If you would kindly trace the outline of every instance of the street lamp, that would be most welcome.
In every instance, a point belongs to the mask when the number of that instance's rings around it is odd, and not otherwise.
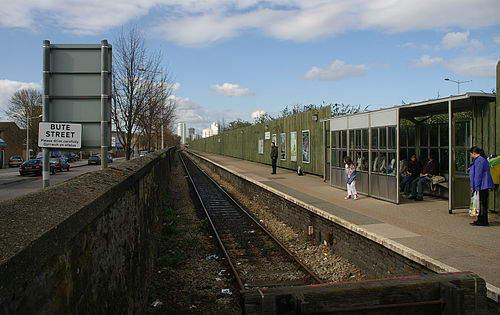
[[[163,115],[164,105],[163,100],[163,96],[162,98],[161,117],[161,149],[164,149],[164,130]],[[154,71],[142,68],[140,68],[137,70],[144,72],[148,72],[157,74],[161,74],[161,85],[163,89],[163,70],[161,71]]]
[[[472,82],[472,80],[462,81],[459,80],[457,81],[447,78],[444,79],[444,80],[453,82],[457,83],[458,88],[458,92],[457,95],[460,95],[460,85],[461,83],[465,83]]]
[[[30,120],[40,118],[43,116],[41,115],[36,116],[38,117],[31,117],[30,119],[29,112],[30,111],[27,111],[26,120],[26,160],[29,160],[30,157],[29,152],[29,130]],[[15,113],[14,115],[19,117],[21,118],[25,118],[23,117],[19,113]]]

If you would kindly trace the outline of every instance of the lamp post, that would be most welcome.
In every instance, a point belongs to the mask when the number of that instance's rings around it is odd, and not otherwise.
[[[460,85],[461,83],[465,83],[472,82],[472,80],[462,81],[459,80],[457,81],[447,78],[443,79],[446,81],[449,81],[457,83],[458,91],[457,95],[460,95]]]
[[[164,149],[164,132],[163,113],[164,105],[163,101],[163,97],[162,95],[161,120],[161,149]],[[163,89],[163,70],[161,71],[153,71],[142,68],[140,68],[137,70],[144,72],[148,72],[157,74],[161,74],[161,86]]]
[[[31,117],[30,119],[30,114],[29,110],[27,110],[26,115],[26,160],[29,160],[30,156],[29,151],[29,132],[30,120],[43,117],[40,115],[36,117]],[[25,118],[18,113],[15,113],[15,115],[21,118]]]

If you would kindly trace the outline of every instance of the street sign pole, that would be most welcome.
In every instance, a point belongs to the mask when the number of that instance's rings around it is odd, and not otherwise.
[[[109,127],[110,117],[109,98],[111,94],[111,91],[109,91],[109,71],[108,44],[107,40],[102,40],[101,43],[101,169],[108,167],[108,141],[110,133],[110,125]]]
[[[49,87],[50,77],[50,41],[44,39],[43,44],[43,93],[42,97],[43,113],[43,122],[49,122],[49,95],[50,91]],[[43,183],[43,188],[50,186],[50,173],[49,152],[49,148],[43,148],[42,153],[43,151],[43,167],[42,171]]]

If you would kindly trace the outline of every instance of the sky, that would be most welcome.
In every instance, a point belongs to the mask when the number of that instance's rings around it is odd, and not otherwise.
[[[460,85],[460,94],[467,92],[492,92],[496,85],[495,66],[500,57],[500,0],[281,0],[269,1],[247,0],[128,0],[115,1],[101,0],[2,0],[0,12],[0,120],[8,120],[4,112],[13,93],[22,87],[41,87],[42,70],[42,40],[49,40],[55,44],[83,43],[98,44],[105,38],[112,45],[121,31],[133,25],[143,31],[150,52],[162,51],[162,65],[168,69],[175,81],[176,117],[199,133],[213,122],[229,122],[239,118],[250,122],[262,111],[276,117],[284,107],[299,104],[345,103],[375,109],[458,94],[457,83],[443,80],[471,81]]]

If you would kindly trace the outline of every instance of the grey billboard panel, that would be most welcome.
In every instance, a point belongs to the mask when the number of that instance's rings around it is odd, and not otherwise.
[[[51,106],[50,121],[57,122],[77,122],[81,123],[90,122],[96,122],[100,121],[101,109],[100,100],[76,99],[53,99],[51,102]]]
[[[49,47],[47,57],[44,61],[44,99],[49,101],[44,103],[44,121],[82,123],[82,150],[89,149],[95,150],[111,144],[111,122],[110,107],[112,57],[111,46],[104,40],[101,45],[85,44],[51,44],[46,40]],[[101,66],[101,60],[104,56],[108,61]],[[101,144],[101,135],[106,138]],[[103,81],[105,86],[101,92]],[[102,126],[108,127],[101,129]]]
[[[100,73],[100,57],[100,45],[86,45],[89,49],[82,49],[77,47],[77,45],[53,45],[51,48],[51,72],[93,72]]]
[[[82,137],[82,148],[84,147],[88,149],[93,149],[97,150],[100,149],[101,145],[100,136],[101,138],[101,127],[100,123],[84,123],[86,124],[82,124],[82,136],[84,133],[86,138]],[[111,144],[111,140],[110,138],[107,144],[109,147]]]
[[[50,88],[50,92],[52,97],[65,96],[77,97],[98,96],[100,97],[100,81],[101,77],[100,74],[92,75],[94,74],[80,74],[76,75],[60,74],[53,74]],[[95,101],[100,103],[100,98]]]

